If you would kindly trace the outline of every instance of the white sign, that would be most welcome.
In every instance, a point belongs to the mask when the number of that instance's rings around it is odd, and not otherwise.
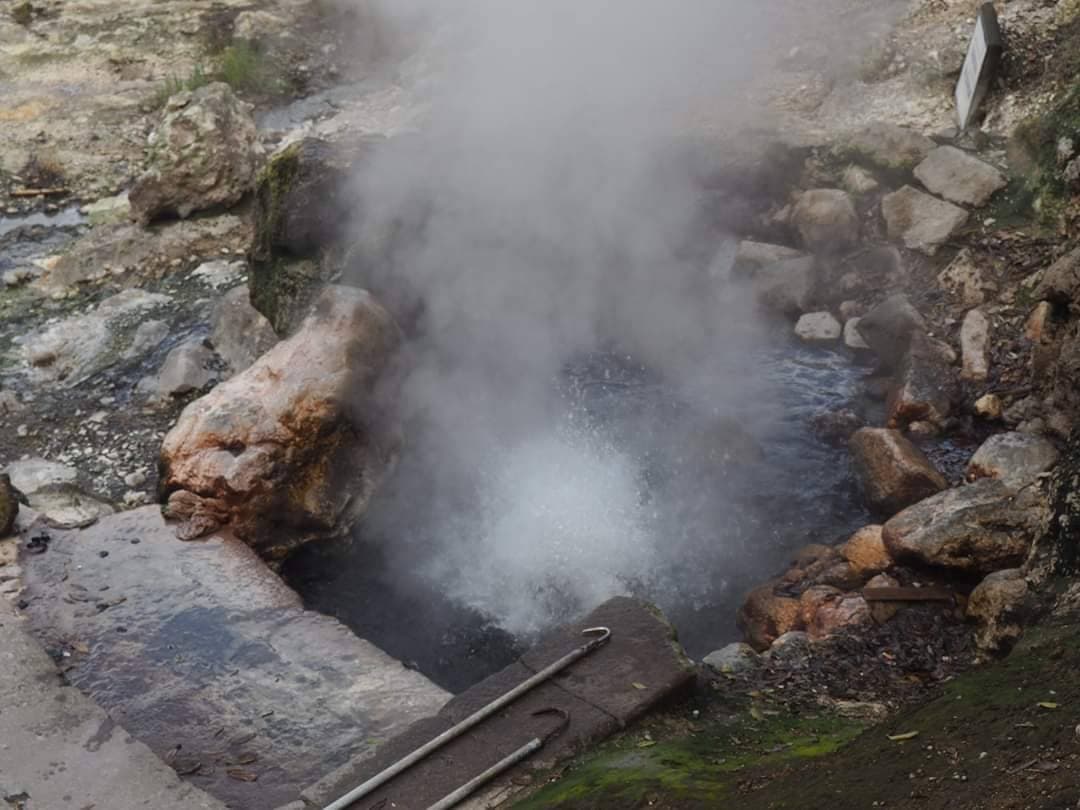
[[[980,7],[974,31],[955,92],[958,123],[961,129],[965,129],[971,122],[988,89],[999,61],[1002,48],[1001,36],[996,13],[991,3],[985,3]]]

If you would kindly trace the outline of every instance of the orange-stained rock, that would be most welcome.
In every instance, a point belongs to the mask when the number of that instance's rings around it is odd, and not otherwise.
[[[864,598],[860,594],[848,593],[826,600],[817,607],[811,623],[806,626],[811,639],[817,640],[831,635],[841,629],[869,622],[871,618],[869,608]]]
[[[867,577],[887,570],[893,563],[884,544],[881,525],[869,525],[855,532],[841,548],[840,553],[844,558],[860,575]]]
[[[744,634],[746,641],[758,651],[763,651],[769,647],[775,639],[789,631],[803,629],[800,600],[790,597],[775,594],[772,582],[753,589],[737,613],[738,626]]]
[[[890,517],[905,508],[946,488],[948,482],[922,451],[896,430],[876,428],[861,428],[852,437],[850,443],[854,469],[867,502],[872,509]]]
[[[184,521],[178,533],[186,539],[207,533],[227,521],[237,534],[266,558],[279,558],[300,542],[345,532],[357,519],[395,457],[400,440],[398,430],[389,415],[390,395],[379,383],[401,336],[390,315],[366,291],[332,285],[322,293],[313,311],[293,336],[279,343],[251,366],[187,407],[164,440],[161,452],[161,487],[169,516]]]
[[[830,600],[838,598],[843,595],[842,591],[835,587],[823,585],[815,585],[805,590],[800,598],[800,614],[804,626],[811,626],[819,608]]]

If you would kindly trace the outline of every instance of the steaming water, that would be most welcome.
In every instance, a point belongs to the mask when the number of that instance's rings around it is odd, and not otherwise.
[[[539,631],[588,610],[612,595],[633,594],[656,601],[675,623],[690,654],[698,657],[738,637],[733,616],[746,590],[777,571],[791,551],[810,542],[834,542],[868,521],[854,489],[846,453],[819,440],[808,425],[812,416],[850,404],[862,372],[842,353],[790,345],[785,341],[761,350],[758,359],[771,399],[746,403],[748,412],[768,410],[774,415],[760,437],[749,436],[731,419],[718,419],[681,401],[664,381],[625,355],[602,352],[569,365],[557,384],[565,407],[552,419],[551,430],[514,445],[490,448],[483,469],[462,471],[460,485],[449,491],[434,478],[423,502],[413,498],[425,474],[423,460],[404,457],[397,475],[377,498],[351,546],[305,549],[286,566],[286,576],[312,606],[338,616],[360,634],[452,689],[460,690],[507,661]]]

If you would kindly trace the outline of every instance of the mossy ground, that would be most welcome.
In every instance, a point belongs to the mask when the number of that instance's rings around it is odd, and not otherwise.
[[[1080,636],[1074,623],[1032,629],[1010,657],[969,672],[948,683],[935,699],[861,732],[860,725],[828,714],[752,716],[745,707],[736,719],[650,743],[641,732],[630,733],[569,767],[561,777],[516,806],[520,808],[695,808],[738,806],[740,810],[898,807],[977,810],[1075,808],[1080,797],[1080,746],[1075,729],[1080,718]],[[889,736],[917,734],[906,740],[889,740]]]

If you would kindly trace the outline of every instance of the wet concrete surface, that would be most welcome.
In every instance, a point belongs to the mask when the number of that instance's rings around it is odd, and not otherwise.
[[[112,717],[191,782],[240,810],[267,810],[297,798],[300,790],[341,764],[369,752],[375,742],[393,737],[418,719],[438,712],[450,695],[331,619],[302,609],[298,598],[241,542],[225,535],[189,543],[178,541],[155,505],[109,517],[82,531],[50,531],[45,553],[20,552],[26,587],[23,598],[34,631],[72,683],[98,702]]]
[[[354,810],[391,807],[406,810],[426,808],[534,738],[544,736],[559,726],[558,718],[537,711],[557,708],[568,715],[568,726],[523,764],[497,779],[488,791],[505,795],[531,770],[551,767],[610,735],[650,710],[683,694],[694,684],[694,671],[678,644],[672,627],[651,605],[620,596],[607,602],[579,621],[545,635],[527,655],[451,700],[438,715],[418,722],[395,739],[375,748],[374,755],[354,760],[302,793],[309,808],[322,808],[587,641],[581,630],[599,625],[611,628],[611,640],[406,771],[394,780],[353,805]]]

